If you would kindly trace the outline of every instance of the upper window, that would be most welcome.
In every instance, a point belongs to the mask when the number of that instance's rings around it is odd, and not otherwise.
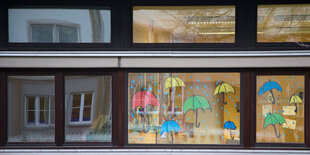
[[[133,43],[235,43],[235,6],[177,6],[135,6],[133,9]]]
[[[111,39],[111,27],[110,10],[100,9],[41,9],[8,9],[9,27],[9,42],[14,43],[30,42],[39,43],[109,43]]]
[[[295,5],[290,4],[290,5],[258,5],[257,32],[257,42],[310,42],[310,27],[309,29],[310,21],[310,4],[303,4]]]

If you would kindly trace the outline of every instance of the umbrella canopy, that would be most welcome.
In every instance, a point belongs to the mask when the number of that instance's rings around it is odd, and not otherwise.
[[[168,88],[179,87],[183,87],[181,86],[185,87],[185,83],[181,79],[171,75],[170,73],[170,75],[165,81],[165,90],[170,89]]]
[[[282,88],[281,87],[277,82],[273,81],[269,81],[271,80],[268,81],[262,85],[258,92],[259,96],[263,95],[265,92],[270,91],[271,95],[271,99],[270,99],[272,102],[272,104],[275,104],[275,102],[273,94],[272,89],[275,89],[281,92],[282,92]]]
[[[263,95],[265,92],[270,91],[273,89],[277,89],[278,91],[282,92],[282,88],[281,87],[277,82],[273,81],[267,81],[267,82],[263,84],[259,90],[258,95],[259,93],[259,96]]]
[[[208,100],[206,99],[202,96],[196,96],[194,95],[190,97],[185,101],[183,108],[183,112],[184,114],[190,110],[192,110],[196,112],[196,127],[198,128],[200,125],[197,120],[198,120],[198,109],[200,109],[204,112],[205,110],[210,109],[211,113],[212,112],[212,108]]]
[[[212,108],[208,100],[206,99],[202,96],[196,96],[194,95],[190,97],[185,101],[183,109],[184,114],[190,110],[196,111],[194,110],[200,109],[204,111],[208,109],[212,112]]]
[[[303,103],[302,99],[297,95],[293,95],[290,99],[290,103],[289,101],[290,104],[295,104],[295,108],[296,106],[295,110],[296,114],[298,110],[297,111],[298,107],[297,109],[297,103]]]
[[[142,90],[138,92],[133,96],[132,103],[132,110],[133,110],[138,107],[144,108],[148,105],[156,106],[160,106],[160,105],[154,94],[149,91]]]
[[[236,128],[235,123],[231,121],[227,121],[224,125],[224,129],[230,129],[235,130]]]
[[[171,131],[176,132],[181,131],[181,129],[177,122],[170,120],[166,121],[165,121],[161,128],[161,130],[160,135],[161,135],[165,132],[170,133]]]
[[[228,83],[222,81],[222,84],[218,85],[215,90],[214,92],[214,96],[221,93],[223,94],[223,104],[227,104],[227,102],[225,102],[225,99],[224,94],[226,94],[230,92],[235,93],[235,91],[233,87],[233,86]]]
[[[290,104],[297,103],[302,103],[303,102],[301,98],[297,95],[295,95],[291,97],[290,100]]]
[[[230,134],[232,141],[234,138],[234,137],[231,131],[231,130],[235,130],[236,128],[235,123],[231,121],[227,121],[224,125],[224,129],[230,129]]]
[[[266,117],[264,121],[264,128],[263,126],[264,130],[268,125],[272,125],[274,128],[275,134],[277,138],[280,138],[281,135],[280,132],[278,136],[277,133],[275,125],[278,124],[283,125],[281,124],[286,123],[285,119],[280,114],[276,113],[269,113]]]

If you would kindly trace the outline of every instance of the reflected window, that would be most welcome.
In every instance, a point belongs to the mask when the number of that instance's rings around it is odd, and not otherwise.
[[[8,79],[8,142],[53,142],[55,133],[54,126],[55,109],[54,96],[55,91],[54,84],[54,76],[9,76]]]
[[[310,22],[310,13],[309,15],[310,8],[310,4],[303,4],[295,5],[292,4],[288,5],[259,5],[258,8],[257,32],[257,42],[298,42],[296,43],[304,42],[310,42],[310,30],[309,26]]]
[[[66,76],[65,79],[66,106],[66,110],[65,137],[65,141],[70,142],[111,142],[112,122],[112,76]]]
[[[40,126],[53,125],[54,123],[53,116],[54,110],[54,106],[53,97],[51,96],[26,96],[26,100],[25,98],[26,103],[25,107],[26,107],[25,111],[26,117],[26,125],[29,126]]]
[[[256,118],[257,122],[256,127],[256,143],[304,143],[304,98],[305,94],[304,90],[304,81],[305,77],[302,75],[290,75],[284,76],[257,76],[257,81]]]
[[[135,6],[133,9],[133,42],[136,43],[235,43],[235,6],[184,6],[180,7],[170,6]]]
[[[8,9],[9,31],[9,42],[16,43],[30,42],[37,43],[109,43],[111,38],[111,28],[110,9],[56,9],[52,8],[48,9],[16,9]]]
[[[128,73],[128,143],[131,144],[223,144],[240,145],[240,140],[240,74],[238,73]]]
[[[30,29],[30,38],[29,42],[36,42],[49,43],[53,42],[64,43],[78,43],[79,41],[79,29],[80,31],[79,25],[63,26],[63,25],[43,24],[31,24],[29,25]]]

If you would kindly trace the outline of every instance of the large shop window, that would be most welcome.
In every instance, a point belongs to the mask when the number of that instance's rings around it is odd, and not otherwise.
[[[54,105],[54,94],[55,90],[54,85],[54,76],[9,76],[8,79],[8,142],[54,142],[54,120],[55,114]]]
[[[128,73],[128,143],[131,144],[221,144],[240,145],[240,73]]]
[[[235,6],[177,6],[135,6],[133,9],[133,43],[235,43]]]
[[[65,141],[70,142],[112,142],[112,76],[66,76],[65,79],[66,109],[65,126]]]
[[[111,14],[109,9],[59,9],[53,8],[39,9],[29,8],[25,9],[16,8],[12,9],[8,9],[9,43],[22,43],[26,42],[39,43],[110,43],[111,41]]]
[[[309,29],[310,21],[310,13],[309,15],[310,8],[310,4],[291,4],[289,5],[260,5],[258,6],[257,41],[260,42],[310,42],[310,27]]]
[[[304,143],[304,101],[305,91],[304,87],[305,77],[302,75],[279,75],[269,76],[262,75],[264,76],[257,76],[257,100],[256,107],[257,113],[256,118],[257,122],[256,127],[256,143]]]

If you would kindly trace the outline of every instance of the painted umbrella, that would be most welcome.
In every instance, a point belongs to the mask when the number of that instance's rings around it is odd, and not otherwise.
[[[147,105],[152,105],[153,107],[156,106],[160,106],[160,104],[155,96],[152,92],[144,90],[142,90],[138,92],[133,96],[132,103],[132,110],[134,110],[140,108],[146,108]],[[148,114],[146,112],[147,122],[147,127],[144,131],[144,132],[148,132],[150,127],[149,125],[150,123]],[[145,126],[142,127],[145,128]]]
[[[275,104],[275,102],[273,94],[272,89],[275,89],[281,92],[282,92],[282,88],[281,87],[277,82],[273,81],[269,81],[271,80],[268,81],[261,86],[258,93],[259,96],[263,95],[265,92],[270,91],[272,99],[271,98],[272,104]]]
[[[297,103],[303,103],[302,99],[297,95],[293,95],[290,99],[290,103],[289,101],[290,104],[295,104],[296,110],[295,108],[295,113],[297,113]]]
[[[229,129],[230,131],[230,135],[232,140],[234,139],[234,135],[233,137],[232,134],[231,130],[235,130],[236,128],[235,123],[231,121],[227,121],[224,125],[224,129]]]
[[[273,126],[275,133],[276,137],[279,138],[281,137],[281,135],[280,132],[278,136],[277,131],[275,126],[276,124],[283,125],[281,124],[286,123],[285,119],[280,114],[276,113],[269,113],[266,117],[264,121],[264,127],[263,127],[264,129],[269,125]]]
[[[167,134],[171,133],[172,141],[173,144],[173,136],[172,132],[176,132],[175,133],[179,131],[181,131],[181,129],[177,122],[170,120],[166,121],[165,121],[162,126],[161,129],[160,135],[161,135],[165,132],[169,133]]]
[[[183,109],[183,112],[184,114],[190,110],[192,110],[196,112],[196,127],[197,129],[200,125],[200,123],[197,123],[198,117],[198,109],[201,109],[203,112],[207,110],[207,108],[208,110],[209,108],[212,113],[212,108],[210,104],[207,99],[206,99],[202,96],[196,96],[194,95],[190,97],[185,101]]]
[[[233,87],[233,86],[228,83],[222,81],[222,83],[216,87],[215,91],[214,92],[214,96],[218,94],[221,94],[222,92],[223,96],[223,104],[227,104],[227,102],[225,102],[225,97],[224,95],[230,92],[235,93],[235,91]]]
[[[181,86],[185,87],[185,83],[181,79],[174,76],[173,77],[171,73],[170,75],[165,81],[165,90],[170,89],[168,88],[179,87],[183,87]]]

